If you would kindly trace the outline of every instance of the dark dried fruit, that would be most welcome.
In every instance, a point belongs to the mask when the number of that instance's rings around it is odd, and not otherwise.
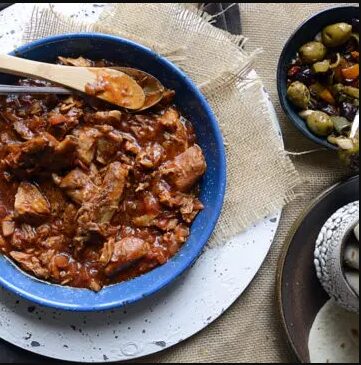
[[[320,102],[318,106],[318,109],[322,111],[330,116],[333,116],[338,115],[338,111],[336,107],[330,104]]]
[[[307,67],[302,69],[301,68],[300,72],[295,75],[295,80],[299,81],[303,83],[308,86],[315,82],[315,76],[311,69]]]
[[[327,72],[318,74],[318,79],[321,84],[323,84],[328,85],[331,79],[332,82],[334,74],[333,70],[328,70]]]
[[[358,44],[356,40],[357,39],[351,38],[343,47],[343,53],[349,54],[350,53],[358,49]]]
[[[341,105],[340,110],[340,115],[352,122],[354,119],[357,113],[358,108],[352,104],[347,102],[343,102]]]

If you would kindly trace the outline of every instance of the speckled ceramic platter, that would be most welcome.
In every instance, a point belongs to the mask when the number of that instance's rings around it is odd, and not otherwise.
[[[315,243],[322,226],[333,213],[345,205],[359,199],[359,175],[330,188],[313,201],[296,222],[285,244],[284,253],[280,259],[277,277],[277,290],[278,304],[281,315],[281,319],[289,342],[297,357],[303,363],[310,363],[308,344],[309,335],[313,323],[318,313],[329,298],[318,280],[314,266],[314,255]]]
[[[6,341],[19,347],[37,354],[63,360],[82,362],[107,362],[133,359],[158,352],[175,345],[195,334],[206,327],[222,314],[244,291],[257,273],[271,246],[279,223],[280,213],[264,219],[223,246],[206,250],[192,268],[171,286],[151,297],[122,309],[100,313],[83,314],[57,311],[36,306],[0,288],[0,337]],[[1,52],[6,53],[20,45],[24,26],[29,19],[34,4],[16,4],[0,13],[0,32]],[[104,4],[81,4],[53,4],[56,10],[80,20],[93,20],[98,18]],[[5,351],[17,359],[31,361],[30,353],[17,353],[9,346],[2,351],[0,342],[0,362]],[[269,104],[269,109],[274,121],[275,129],[279,130],[277,118],[266,93],[265,98]],[[43,361],[38,357],[33,360],[38,363]]]

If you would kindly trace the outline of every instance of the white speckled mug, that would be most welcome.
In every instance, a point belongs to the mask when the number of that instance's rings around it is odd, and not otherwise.
[[[344,267],[344,252],[346,244],[355,227],[359,221],[359,200],[347,205],[340,209],[330,217],[323,227],[317,240],[314,255],[314,260],[317,276],[327,293],[340,305],[346,309],[355,312],[359,313],[359,296],[346,279]]]

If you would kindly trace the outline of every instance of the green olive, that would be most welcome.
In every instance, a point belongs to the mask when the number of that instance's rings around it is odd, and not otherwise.
[[[352,32],[352,26],[349,24],[342,22],[343,23],[338,23],[330,25],[324,28],[322,32],[322,40],[325,46],[330,47],[337,47],[343,44],[349,40],[351,36]]]
[[[320,42],[315,41],[311,41],[303,45],[299,50],[300,56],[303,62],[309,64],[315,63],[323,60],[327,52],[327,50],[325,46]]]
[[[329,116],[325,113],[320,111],[315,111],[307,117],[307,124],[311,131],[317,135],[320,136],[328,136],[333,132],[334,126],[332,121]]]
[[[302,109],[307,109],[309,101],[310,101],[310,94],[309,90],[306,85],[298,81],[295,81],[288,87],[287,94],[288,99],[296,106]]]
[[[355,87],[349,86],[344,86],[343,91],[345,94],[355,99],[359,99],[359,89]]]

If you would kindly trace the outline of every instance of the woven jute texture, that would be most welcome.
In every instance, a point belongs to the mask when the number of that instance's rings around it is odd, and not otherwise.
[[[286,236],[293,222],[310,201],[326,188],[350,175],[338,162],[334,153],[321,150],[303,137],[294,129],[281,111],[276,90],[276,66],[283,45],[295,27],[317,11],[342,4],[299,4],[264,4],[240,4],[244,35],[250,39],[246,46],[249,53],[242,52],[237,44],[245,42],[243,37],[231,37],[215,30],[195,13],[184,12],[182,8],[172,4],[148,5],[150,22],[138,21],[146,16],[138,4],[137,19],[133,18],[134,10],[129,4],[122,4],[108,13],[104,14],[103,21],[90,27],[73,23],[50,14],[34,14],[26,41],[50,34],[92,29],[122,35],[140,42],[167,56],[182,67],[198,84],[210,102],[219,120],[227,142],[228,175],[229,179],[227,195],[224,212],[213,241],[217,242],[241,230],[251,222],[287,203],[274,244],[262,268],[246,292],[222,317],[199,334],[173,348],[140,361],[156,363],[265,362],[288,362],[293,360],[280,325],[275,299],[275,278],[278,259]],[[259,82],[247,80],[246,73],[252,60],[274,103],[288,151],[297,153],[317,149],[315,153],[291,157],[303,182],[299,184],[299,177],[277,138],[277,133],[270,126],[270,121],[260,97],[261,87]],[[160,39],[157,29],[168,29]],[[205,50],[207,44],[212,44],[214,53],[209,49]],[[121,15],[125,8],[130,12],[126,15]],[[258,48],[263,48],[263,53],[259,55]]]
[[[252,62],[258,54],[257,50],[246,53],[241,46],[244,42],[244,36],[233,36],[214,27],[208,22],[208,18],[177,4],[124,4],[111,4],[103,13],[100,21],[91,25],[77,24],[48,10],[39,12],[35,11],[25,36],[26,41],[44,37],[49,35],[84,30],[115,34],[137,41],[168,57],[182,68],[200,88],[214,110],[224,135],[227,153],[227,172],[228,186],[223,212],[212,239],[209,243],[209,247],[222,243],[259,219],[279,209],[294,198],[293,188],[299,183],[298,175],[291,161],[284,151],[282,145],[268,113],[265,99],[262,95],[262,85],[258,79],[252,79],[248,76]]]

